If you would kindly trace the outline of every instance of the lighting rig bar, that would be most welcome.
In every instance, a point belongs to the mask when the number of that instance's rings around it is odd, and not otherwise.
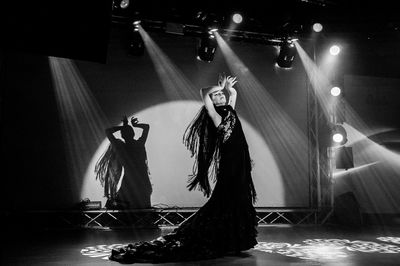
[[[140,24],[145,30],[155,32],[163,32],[173,34],[189,36],[200,37],[209,30],[203,26],[165,21],[156,20],[142,19]],[[218,29],[218,33],[222,36],[234,41],[243,41],[271,45],[279,45],[286,40],[287,40],[287,36],[283,37],[268,33],[255,32],[251,31],[246,31],[227,29]],[[128,25],[134,21],[127,17],[123,17],[113,16],[112,23],[120,25]]]

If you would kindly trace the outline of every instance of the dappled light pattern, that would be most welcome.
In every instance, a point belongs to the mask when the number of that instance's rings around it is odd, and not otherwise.
[[[388,242],[400,245],[400,237],[378,237],[377,239],[384,242]]]
[[[274,253],[284,255],[290,257],[294,257],[307,260],[333,260],[347,257],[351,255],[351,252],[378,253],[387,254],[400,254],[400,237],[378,237],[377,240],[398,244],[395,245],[370,241],[366,241],[356,240],[352,241],[347,239],[308,239],[303,241],[303,244],[297,244],[270,242],[259,242],[257,246],[253,249],[268,253]]]
[[[128,244],[112,244],[108,245],[102,244],[101,245],[91,246],[81,249],[81,253],[82,255],[94,258],[98,258],[106,260],[108,260],[108,258],[111,254],[111,250],[121,248]]]
[[[387,254],[400,254],[400,237],[386,236],[382,237],[377,237],[377,242],[373,241],[369,241],[341,239],[306,239],[300,244],[295,244],[280,242],[260,242],[253,248],[255,250],[272,254],[280,254],[285,256],[297,258],[305,260],[325,260],[329,261],[349,257],[352,252],[374,253]],[[101,244],[98,245],[86,247],[81,250],[81,254],[85,256],[107,260],[113,248],[120,248],[127,244],[111,244],[109,245]]]
[[[339,245],[340,246],[329,244],[330,245],[314,244],[309,243],[305,245],[299,244],[282,243],[266,242],[260,242],[254,249],[257,250],[269,253],[275,253],[283,255],[290,257],[296,257],[301,259],[312,260],[331,260],[339,258],[347,257],[347,254],[341,250],[343,248]]]

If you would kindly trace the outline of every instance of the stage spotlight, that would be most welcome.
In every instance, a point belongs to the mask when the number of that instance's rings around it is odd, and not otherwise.
[[[333,142],[339,145],[342,145],[346,143],[347,141],[347,133],[343,126],[339,125],[334,125],[333,129],[332,130],[332,138]]]
[[[113,4],[112,7],[113,11],[124,10],[128,8],[130,4],[130,0],[113,0]]]
[[[197,59],[202,60],[200,61],[211,62],[213,59],[216,51],[217,45],[218,45],[215,37],[212,31],[209,31],[209,32],[202,37],[201,37],[199,45],[197,51]]]
[[[144,54],[144,50],[145,46],[144,47],[144,42],[139,31],[140,23],[140,21],[134,21],[132,25],[132,29],[130,33],[128,43],[129,41],[128,53],[131,55],[140,55]]]
[[[201,11],[199,12],[198,12],[196,16],[196,20],[201,24],[199,25],[205,28],[203,29],[210,30],[215,30],[219,28],[220,26],[221,20],[220,16],[214,13],[210,13]]]
[[[335,56],[339,54],[341,50],[339,46],[335,45],[334,45],[330,48],[329,52],[330,50],[330,54]]]
[[[243,18],[241,14],[237,13],[235,13],[232,17],[233,22],[235,22],[237,24],[241,23],[243,20]]]
[[[295,46],[292,40],[287,40],[283,42],[282,42],[280,46],[280,51],[276,63],[277,61],[278,66],[284,68],[291,68],[293,62],[295,58],[296,50]]]
[[[130,3],[130,1],[128,0],[122,0],[119,5],[122,9],[124,9],[128,7]]]
[[[113,0],[112,3],[112,15],[114,20],[119,22],[126,22],[127,19],[128,21],[132,18],[134,12],[132,5],[131,0]]]
[[[323,28],[322,24],[318,23],[314,23],[312,28],[314,28],[312,29],[316,32],[321,32]]]
[[[336,97],[340,95],[341,93],[341,89],[338,87],[333,87],[330,92],[331,94],[331,95]]]
[[[216,26],[212,27],[210,27],[208,32],[211,38],[215,38],[215,35],[214,37],[213,33],[218,31],[218,27]]]

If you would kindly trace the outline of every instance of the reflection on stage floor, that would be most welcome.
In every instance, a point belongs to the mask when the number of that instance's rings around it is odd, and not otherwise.
[[[162,264],[158,265],[298,265],[397,265],[400,260],[400,227],[366,227],[354,228],[331,226],[278,226],[271,226],[259,227],[258,244],[255,248],[236,256],[228,256],[212,260]],[[136,229],[100,230],[96,229],[68,230],[32,230],[28,231],[21,229],[5,230],[2,235],[7,236],[3,238],[2,248],[1,265],[116,265],[120,263],[108,261],[108,256],[112,248],[129,243],[144,240],[151,240],[162,234],[168,233],[173,227],[164,227],[156,229]]]

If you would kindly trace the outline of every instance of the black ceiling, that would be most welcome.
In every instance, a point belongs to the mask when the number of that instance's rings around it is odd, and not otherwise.
[[[324,26],[324,32],[331,34],[345,34],[363,37],[369,36],[394,35],[398,37],[400,33],[400,17],[392,1],[376,1],[316,0],[278,0],[274,1],[262,0],[230,0],[206,0],[193,2],[186,0],[163,1],[159,0],[130,0],[130,7],[125,11],[113,9],[113,0],[78,0],[50,1],[18,1],[18,6],[13,2],[7,1],[3,11],[7,29],[6,40],[7,47],[21,49],[50,55],[102,62],[105,62],[110,28],[117,19],[123,17],[129,22],[137,16],[148,21],[175,22],[190,25],[198,25],[199,21],[196,17],[199,13],[218,18],[221,28],[228,28],[230,23],[230,15],[234,12],[240,12],[244,18],[243,22],[236,28],[237,31],[267,34],[277,36],[287,33],[307,34],[313,22],[321,22]]]
[[[273,34],[278,33],[286,27],[303,27],[304,32],[314,22],[320,22],[324,24],[330,32],[373,32],[380,31],[384,28],[389,28],[394,30],[399,27],[400,16],[392,1],[378,1],[358,0],[354,1],[338,0],[290,0],[270,1],[266,0],[262,1],[248,0],[237,1],[217,0],[205,0],[196,2],[179,0],[171,1],[148,0],[144,1],[131,1],[130,8],[124,11],[114,9],[113,13],[119,15],[123,14],[138,15],[145,19],[164,20],[173,20],[183,23],[197,23],[195,19],[196,15],[200,12],[213,14],[220,19],[221,27],[228,27],[230,22],[230,15],[234,12],[240,12],[244,17],[244,22],[236,29],[249,31],[271,33]]]

